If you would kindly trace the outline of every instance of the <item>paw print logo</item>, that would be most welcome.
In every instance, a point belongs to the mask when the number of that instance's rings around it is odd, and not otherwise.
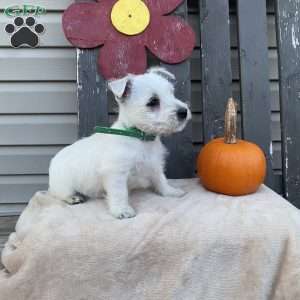
[[[20,47],[21,46],[26,45],[33,48],[38,46],[39,42],[39,35],[43,33],[45,30],[44,26],[41,24],[36,24],[36,20],[32,17],[30,17],[26,18],[25,23],[23,18],[21,17],[16,17],[14,20],[14,24],[7,24],[5,28],[6,32],[11,35],[11,45],[16,48]]]

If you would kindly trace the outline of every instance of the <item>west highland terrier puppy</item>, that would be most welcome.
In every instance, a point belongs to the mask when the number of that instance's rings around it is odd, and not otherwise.
[[[164,174],[166,151],[159,137],[167,135],[183,130],[187,123],[191,118],[191,113],[187,105],[174,96],[174,86],[175,76],[163,68],[156,67],[149,69],[144,75],[134,75],[130,74],[124,78],[108,82],[108,86],[114,95],[119,107],[119,114],[118,119],[112,126],[112,132],[106,132],[108,129],[101,133],[95,133],[89,137],[84,138],[61,150],[51,161],[49,173],[49,193],[73,205],[84,201],[82,195],[95,199],[105,192],[110,213],[115,217],[120,219],[133,217],[137,214],[128,202],[129,190],[140,188],[151,188],[160,195],[167,196],[181,197],[185,194],[183,190],[170,186]]]

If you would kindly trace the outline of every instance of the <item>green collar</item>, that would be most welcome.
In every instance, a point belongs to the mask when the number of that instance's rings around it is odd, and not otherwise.
[[[97,133],[111,134],[116,135],[120,135],[124,136],[133,137],[139,139],[143,141],[154,141],[156,137],[155,135],[146,134],[146,133],[138,129],[133,127],[126,129],[119,129],[104,127],[97,126],[94,128],[94,132]]]

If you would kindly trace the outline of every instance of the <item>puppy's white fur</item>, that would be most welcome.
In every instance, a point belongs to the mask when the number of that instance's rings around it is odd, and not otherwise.
[[[109,82],[109,87],[114,94],[119,106],[119,117],[112,127],[122,129],[135,127],[149,134],[158,135],[154,141],[143,141],[130,137],[96,133],[80,140],[60,151],[51,161],[49,173],[49,192],[56,197],[73,204],[81,200],[74,194],[79,193],[91,197],[98,197],[105,191],[110,213],[117,218],[127,218],[135,216],[135,211],[128,203],[128,194],[130,190],[137,188],[146,188],[151,187],[158,193],[164,196],[182,196],[185,192],[170,186],[164,174],[164,170],[166,151],[160,139],[160,135],[167,135],[182,130],[191,117],[191,113],[186,104],[175,98],[174,93],[174,87],[170,80],[175,80],[175,76],[162,68],[155,67],[149,70],[143,75],[129,75],[124,78]],[[154,97],[159,98],[160,104],[155,107],[149,107],[149,101]],[[177,113],[179,109],[187,109],[187,118],[179,119]],[[123,95],[127,91],[130,95]]]

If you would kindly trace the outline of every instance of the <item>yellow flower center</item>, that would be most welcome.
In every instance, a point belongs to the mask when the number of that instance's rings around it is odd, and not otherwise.
[[[146,29],[150,22],[150,13],[148,8],[143,1],[139,0],[118,0],[114,5],[112,9],[111,16],[111,20],[114,27],[120,32],[127,35],[136,35],[142,32]]]

